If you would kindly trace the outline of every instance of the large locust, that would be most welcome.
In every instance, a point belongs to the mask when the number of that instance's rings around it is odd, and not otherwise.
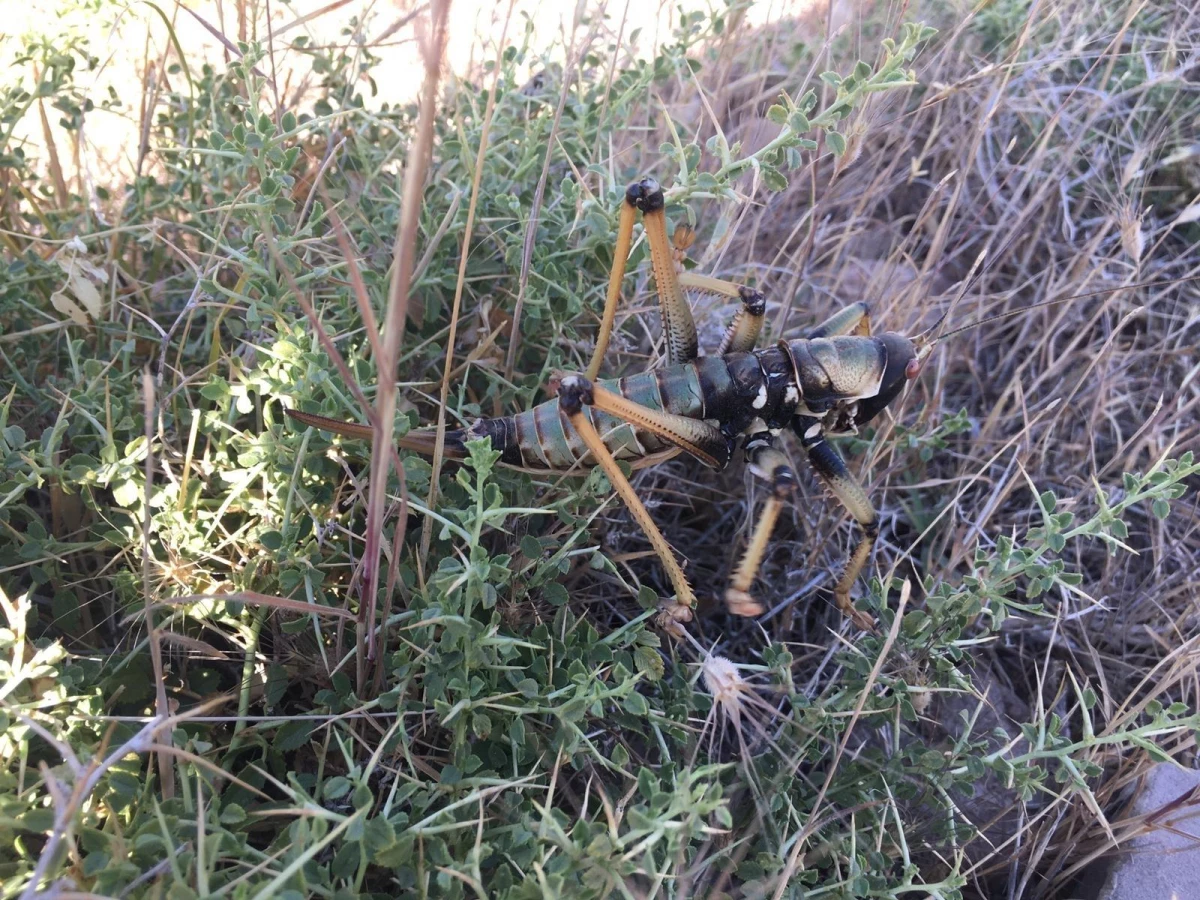
[[[649,177],[627,187],[622,206],[606,304],[594,355],[586,374],[561,377],[555,398],[515,415],[481,419],[468,428],[445,433],[446,456],[463,457],[467,440],[488,437],[506,465],[541,471],[587,471],[588,463],[599,463],[653,545],[672,582],[676,594],[661,610],[660,623],[674,632],[692,618],[696,596],[674,554],[615,460],[650,463],[682,452],[713,468],[722,469],[741,447],[752,472],[770,488],[744,555],[724,595],[731,613],[754,617],[764,609],[749,593],[780,511],[795,495],[796,476],[778,443],[784,429],[795,433],[817,475],[857,521],[862,533],[833,592],[840,609],[861,627],[870,628],[873,620],[851,604],[850,590],[867,562],[879,528],[872,502],[828,437],[855,433],[899,396],[907,381],[916,377],[936,341],[925,334],[912,338],[896,333],[872,334],[867,304],[853,303],[801,337],[756,349],[766,310],[764,294],[747,286],[678,270],[692,235],[684,228],[668,239],[663,190]],[[637,215],[640,211],[649,247],[666,343],[666,366],[618,379],[596,380],[611,334]],[[742,301],[715,355],[699,356],[697,332],[684,290],[707,292]],[[371,439],[371,426],[343,422],[297,410],[287,411],[298,422],[344,435]],[[411,432],[398,441],[402,448],[433,455],[436,431]]]

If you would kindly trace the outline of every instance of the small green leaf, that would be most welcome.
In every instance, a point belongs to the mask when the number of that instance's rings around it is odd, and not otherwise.
[[[346,795],[351,789],[351,783],[345,776],[334,776],[325,782],[322,791],[323,797],[328,800],[333,800],[338,799]]]
[[[471,731],[479,740],[485,740],[490,736],[492,729],[492,720],[486,713],[480,712],[474,712],[471,717]]]
[[[653,609],[657,607],[659,602],[659,596],[653,589],[645,585],[641,585],[638,591],[638,602],[641,607],[645,609]]]
[[[228,383],[225,380],[218,377],[214,377],[200,389],[201,396],[213,402],[218,402],[229,396],[230,391]]]
[[[638,691],[633,691],[623,700],[623,706],[626,711],[636,716],[643,717],[647,715],[649,711],[649,707],[645,698]]]
[[[788,115],[786,109],[782,105],[774,104],[767,109],[767,117],[772,123],[780,125],[784,124],[787,120]]]
[[[97,851],[86,854],[82,869],[84,875],[91,877],[95,876],[107,868],[111,858],[107,852],[101,851]]]
[[[853,107],[850,99],[841,99],[826,109],[826,114],[838,120],[844,119],[849,113]]]
[[[630,758],[628,752],[623,744],[618,743],[609,755],[611,762],[618,767],[623,768],[628,764]]]
[[[581,696],[577,696],[566,702],[563,706],[558,709],[558,714],[565,723],[572,723],[577,722],[583,718],[587,711],[588,704],[587,699]]]
[[[1170,515],[1170,506],[1167,500],[1159,498],[1152,503],[1152,512],[1159,520],[1165,520]]]
[[[523,749],[526,738],[526,729],[522,718],[518,717],[510,723],[508,731],[510,740],[514,748],[518,750]]]
[[[287,722],[280,727],[275,738],[275,749],[284,752],[296,750],[307,741],[314,728],[313,722],[309,720],[295,719]]]
[[[137,505],[142,496],[142,487],[130,478],[119,482],[113,487],[113,497],[118,505],[127,509],[132,509]]]
[[[556,582],[550,582],[543,586],[543,596],[546,601],[554,606],[563,606],[569,601],[569,594],[564,586]]]
[[[245,820],[246,816],[246,812],[242,806],[236,803],[225,803],[220,812],[219,821],[225,825],[235,825]]]
[[[846,151],[846,140],[839,132],[831,131],[826,134],[826,139],[834,155],[840,157]]]
[[[376,865],[385,868],[399,869],[409,866],[413,857],[413,838],[409,835],[400,835],[396,842],[381,848],[373,853],[371,861]]]
[[[634,663],[640,673],[652,681],[658,681],[663,677],[665,670],[665,664],[659,652],[651,647],[639,646],[634,650]]]
[[[786,177],[777,169],[772,166],[762,164],[759,168],[763,183],[771,192],[780,192],[786,189],[788,185]]]
[[[659,781],[651,770],[645,766],[639,769],[637,777],[638,789],[644,799],[649,800],[653,795],[659,791]]]

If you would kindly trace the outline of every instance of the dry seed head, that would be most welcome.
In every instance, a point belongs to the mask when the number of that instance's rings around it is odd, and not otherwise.
[[[1136,263],[1140,261],[1145,245],[1145,236],[1142,229],[1142,223],[1146,210],[1139,212],[1129,203],[1122,205],[1118,217],[1122,247],[1127,255]]]
[[[718,752],[718,744],[723,743],[731,730],[747,776],[757,797],[762,798],[761,787],[756,780],[754,757],[768,748],[782,758],[790,758],[791,754],[780,747],[771,731],[771,724],[778,711],[760,695],[755,687],[743,674],[743,668],[724,656],[703,652],[700,664],[700,673],[705,687],[713,698],[713,703],[706,716],[697,747],[697,753],[707,737],[708,754],[714,758]]]
[[[724,656],[710,655],[705,656],[701,664],[701,673],[705,686],[713,697],[716,704],[732,718],[739,714],[746,695],[750,690],[750,684],[742,677],[737,665]]]
[[[1121,189],[1127,187],[1134,179],[1142,177],[1144,173],[1143,167],[1150,148],[1146,146],[1137,146],[1133,151],[1123,167],[1120,185]]]

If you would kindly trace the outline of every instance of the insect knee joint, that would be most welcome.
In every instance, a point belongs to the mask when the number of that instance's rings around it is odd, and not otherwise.
[[[558,386],[558,396],[560,403],[560,407],[568,416],[573,415],[581,411],[583,405],[591,405],[594,400],[593,385],[589,380],[579,375],[567,375],[562,378]]]
[[[765,295],[762,291],[742,285],[738,289],[738,293],[746,311],[753,316],[760,316],[765,315],[766,307],[766,300]]]
[[[645,178],[640,181],[631,184],[627,187],[625,197],[626,203],[644,213],[657,211],[665,206],[665,200],[663,192],[658,182],[652,178]]]
[[[788,467],[776,469],[772,477],[772,488],[773,494],[777,499],[785,501],[794,497],[797,485],[795,473]]]

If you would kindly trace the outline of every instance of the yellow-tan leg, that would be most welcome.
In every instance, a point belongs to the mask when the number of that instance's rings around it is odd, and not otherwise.
[[[878,518],[871,502],[865,491],[848,469],[840,454],[827,442],[819,419],[801,416],[797,418],[796,428],[813,468],[831,492],[854,518],[862,530],[862,536],[849,558],[844,571],[834,589],[835,599],[840,610],[862,630],[873,630],[875,622],[869,615],[855,608],[850,600],[850,590],[865,567],[878,534]]]
[[[621,419],[637,428],[650,432],[677,447],[711,468],[722,469],[728,464],[731,448],[730,443],[719,429],[703,420],[676,415],[639,404],[600,385],[585,381],[576,376],[568,376],[562,380],[572,379],[587,396],[586,404]]]
[[[871,326],[869,314],[869,307],[867,303],[859,301],[840,310],[822,323],[806,333],[805,338],[809,340],[838,335],[848,335],[871,336]]]
[[[643,225],[647,236],[667,348],[667,365],[672,366],[688,362],[698,357],[698,335],[692,314],[681,287],[676,269],[676,254],[666,231],[665,201],[661,188],[651,179],[646,179],[637,185],[630,186],[626,195],[636,194],[635,204],[643,211]]]
[[[796,478],[786,456],[775,447],[773,437],[766,432],[748,437],[746,444],[746,454],[752,472],[768,484],[771,492],[761,510],[754,531],[725,595],[727,606],[731,614],[748,617],[760,615],[765,609],[749,592],[761,565],[769,540],[784,504],[794,498]]]
[[[734,352],[746,352],[754,350],[765,319],[766,301],[762,292],[749,286],[705,275],[689,272],[684,269],[688,249],[693,245],[695,237],[694,230],[689,226],[682,224],[676,226],[672,241],[679,284],[682,288],[700,293],[709,294],[741,300],[743,307],[735,316],[716,351],[716,356]]]
[[[619,218],[617,236],[606,301],[596,345],[592,359],[587,369],[587,378],[594,381],[597,377],[611,338],[617,308],[619,304],[621,285],[625,274],[629,252],[631,247],[636,208],[627,198],[622,206]]]
[[[684,625],[693,618],[695,595],[669,545],[604,443],[583,407],[592,404],[595,398],[595,389],[590,382],[577,376],[566,376],[561,380],[558,392],[560,407],[612,484],[649,540],[664,566],[675,590],[675,599],[663,606],[658,619],[660,626],[674,635],[681,636]]]
[[[627,186],[618,224],[618,232],[605,307],[593,357],[586,371],[588,380],[596,379],[610,339],[631,243],[635,211],[641,211],[648,243],[667,345],[667,365],[675,365],[691,361],[698,356],[698,341],[695,323],[679,282],[676,265],[679,254],[685,254],[691,239],[687,228],[676,235],[681,245],[677,254],[666,232],[665,199],[661,186],[653,179],[647,178]]]
[[[686,272],[679,275],[678,281],[682,287],[699,292],[740,300],[744,306],[735,316],[718,347],[716,356],[734,352],[747,352],[754,349],[765,320],[766,302],[765,295],[760,291],[742,284],[695,273]]]

